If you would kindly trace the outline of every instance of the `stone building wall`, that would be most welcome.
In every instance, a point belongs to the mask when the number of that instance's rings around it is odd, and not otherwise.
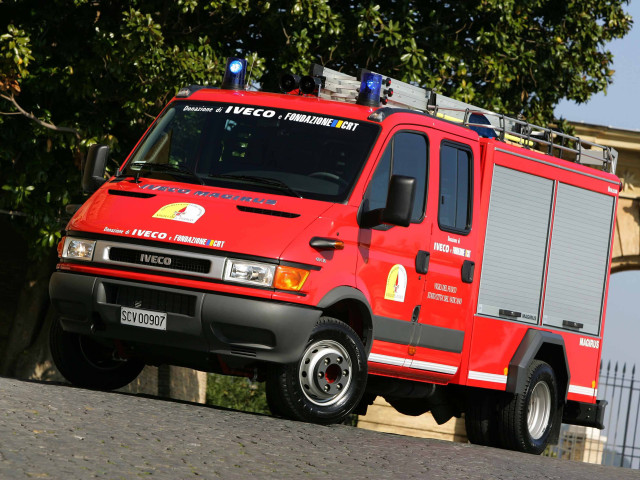
[[[431,438],[466,443],[467,441],[464,419],[455,417],[444,424],[438,426],[430,412],[416,417],[405,415],[398,412],[382,398],[378,396],[373,405],[369,406],[366,416],[359,416],[357,427],[370,430],[424,438]]]

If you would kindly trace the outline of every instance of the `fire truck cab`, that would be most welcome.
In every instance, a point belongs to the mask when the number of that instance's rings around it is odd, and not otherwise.
[[[50,283],[51,299],[60,316],[51,329],[51,353],[60,372],[73,384],[93,388],[116,389],[134,380],[145,364],[169,364],[265,380],[268,404],[276,416],[325,424],[339,422],[352,412],[362,413],[380,395],[403,414],[418,415],[430,410],[439,423],[463,414],[470,442],[539,454],[557,436],[562,422],[601,428],[606,402],[597,400],[598,376],[619,180],[615,175],[615,150],[462,103],[372,72],[362,71],[358,79],[316,65],[308,77],[284,76],[281,95],[244,90],[245,60],[229,59],[222,89],[192,86],[181,90],[159,115],[115,175],[104,178],[108,147],[92,146],[84,168],[83,187],[91,196],[74,214],[59,245],[60,261]]]

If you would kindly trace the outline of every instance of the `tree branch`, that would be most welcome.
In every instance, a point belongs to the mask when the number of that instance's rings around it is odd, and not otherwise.
[[[31,113],[23,109],[17,102],[12,94],[9,96],[0,93],[0,97],[12,103],[19,112],[12,113],[8,113],[0,112],[1,115],[21,114],[41,126],[61,133],[73,133],[79,140],[81,137],[80,132],[74,128],[68,127],[59,127],[53,124],[44,121],[40,119]]]

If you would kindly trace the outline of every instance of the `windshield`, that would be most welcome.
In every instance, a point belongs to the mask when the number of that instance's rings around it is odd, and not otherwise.
[[[154,178],[272,193],[337,202],[345,201],[370,151],[379,130],[377,125],[359,121],[265,107],[211,103],[175,102],[163,114],[127,163],[123,173],[128,176]]]

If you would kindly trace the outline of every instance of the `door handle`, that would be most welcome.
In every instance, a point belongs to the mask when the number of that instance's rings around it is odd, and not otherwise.
[[[416,272],[420,274],[426,274],[428,271],[430,256],[430,252],[419,250],[416,256],[415,263]]]
[[[475,267],[475,263],[469,260],[465,260],[462,265],[461,270],[461,278],[464,283],[472,283],[473,281]]]

